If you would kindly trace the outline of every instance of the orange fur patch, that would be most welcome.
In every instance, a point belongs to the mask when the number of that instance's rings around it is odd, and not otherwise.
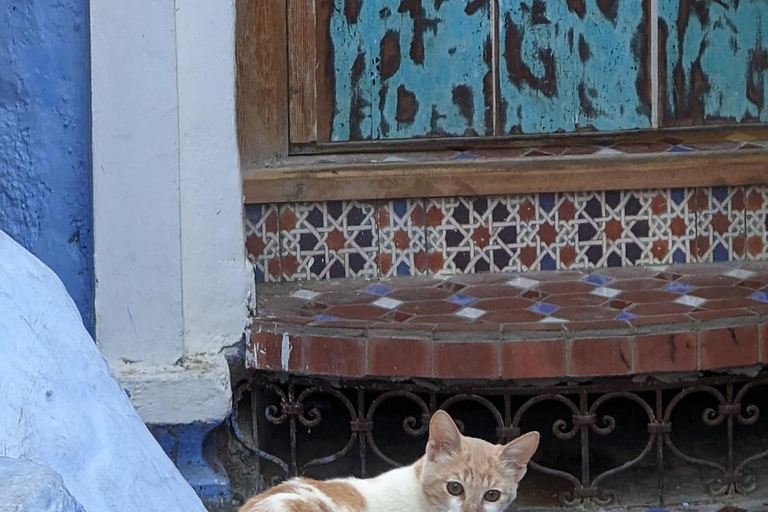
[[[336,504],[354,511],[359,511],[363,512],[366,508],[366,500],[354,487],[347,483],[336,481],[307,481],[327,496]]]
[[[271,488],[252,498],[241,508],[239,512],[336,512],[319,500],[310,500],[298,496],[301,487],[307,486],[315,489],[323,494],[337,507],[356,512],[365,512],[367,506],[365,498],[352,486],[345,482],[337,481],[319,481],[301,478],[288,481]],[[279,505],[275,505],[275,500],[269,501],[273,505],[267,510],[265,503],[266,499],[280,496]]]

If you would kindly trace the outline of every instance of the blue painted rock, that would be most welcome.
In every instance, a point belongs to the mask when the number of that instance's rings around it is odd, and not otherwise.
[[[48,467],[28,461],[0,457],[0,512],[84,512],[83,508],[71,495],[65,487],[61,476]]]

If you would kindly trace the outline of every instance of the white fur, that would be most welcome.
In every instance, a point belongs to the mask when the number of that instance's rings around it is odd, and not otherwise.
[[[408,466],[390,471],[372,479],[364,480],[348,479],[344,481],[350,484],[364,496],[368,504],[367,512],[399,512],[424,510],[425,508],[421,502],[423,500],[420,481],[417,477],[414,466]],[[414,508],[415,504],[419,504],[418,508]]]

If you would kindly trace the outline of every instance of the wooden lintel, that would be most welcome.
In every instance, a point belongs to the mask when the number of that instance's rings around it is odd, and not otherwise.
[[[583,191],[688,187],[754,185],[768,184],[768,150],[714,151],[631,155],[544,157],[507,159],[490,159],[430,162],[399,162],[371,164],[335,164],[291,165],[290,159],[280,168],[250,168],[244,172],[244,192],[247,203],[275,203],[301,201],[366,200],[423,197],[436,197]]]

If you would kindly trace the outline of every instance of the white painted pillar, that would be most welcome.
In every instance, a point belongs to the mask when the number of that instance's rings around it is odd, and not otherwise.
[[[185,347],[188,354],[216,351],[239,340],[246,326],[247,313],[244,302],[253,285],[253,273],[249,266],[246,273],[242,184],[236,128],[235,0],[176,0],[177,14],[176,18],[180,137],[182,253],[185,330]]]
[[[179,168],[179,123],[176,58],[175,10],[173,1],[138,0],[133,2],[93,0],[91,4],[93,155],[93,191],[96,291],[96,340],[103,353],[112,364],[131,362],[144,365],[173,364],[184,356],[184,334],[181,274]]]
[[[234,0],[208,2],[201,0],[135,0],[131,2],[91,0],[93,171],[96,290],[96,340],[146,422],[156,424],[216,423],[229,415],[231,396],[228,369],[221,349],[239,343],[246,328],[253,278],[244,250],[242,181],[237,148],[235,117]]]

